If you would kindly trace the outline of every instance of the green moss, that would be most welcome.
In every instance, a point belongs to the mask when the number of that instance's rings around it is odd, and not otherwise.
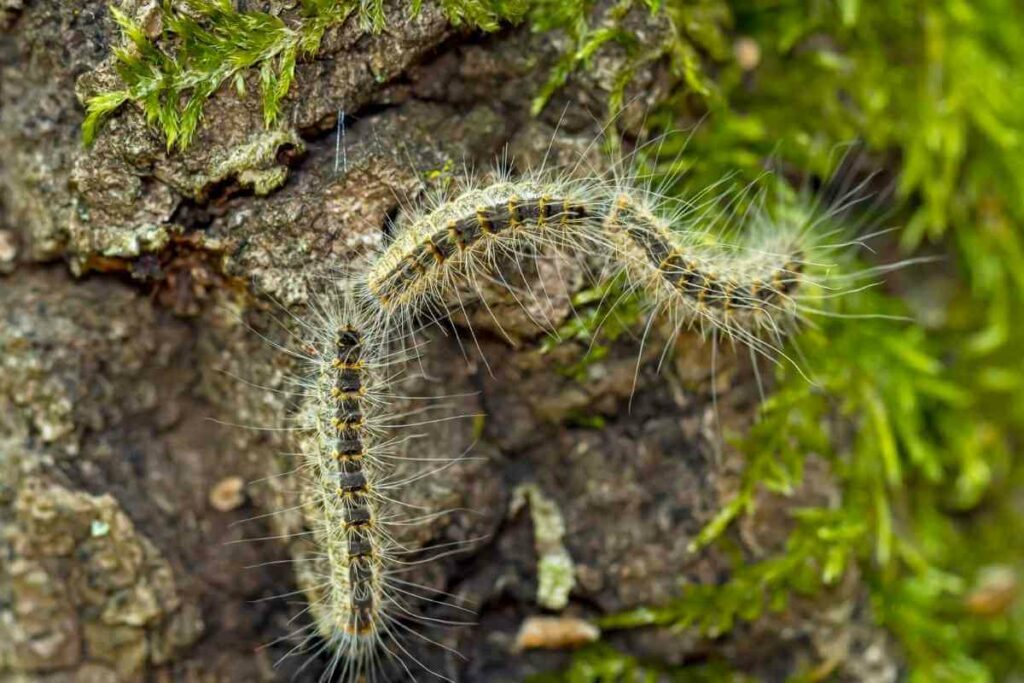
[[[732,670],[721,662],[703,663],[670,668],[651,663],[642,662],[603,643],[596,643],[574,653],[568,668],[560,672],[531,676],[528,683],[654,683],[666,681],[677,683],[747,683],[753,680]]]
[[[750,621],[758,618],[768,610],[778,611],[784,608],[793,594],[815,594],[823,587],[838,582],[855,557],[855,550],[866,534],[865,524],[845,510],[828,510],[808,508],[793,512],[797,522],[796,530],[788,537],[784,551],[763,561],[739,565],[727,582],[721,585],[690,585],[683,588],[681,597],[666,605],[639,609],[602,618],[598,623],[603,630],[659,625],[677,628],[694,628],[709,637],[717,637],[732,630],[738,621]]]
[[[596,54],[606,46],[614,44],[624,51],[626,59],[616,73],[608,102],[608,111],[614,117],[624,106],[626,88],[640,68],[661,61],[667,63],[671,74],[685,86],[684,92],[696,94],[703,98],[712,98],[718,89],[707,75],[702,59],[720,60],[728,56],[729,46],[725,31],[731,21],[731,12],[724,0],[700,0],[696,2],[677,0],[619,0],[598,16],[594,15],[595,2],[591,0],[535,0],[529,4],[528,20],[535,31],[560,31],[568,38],[570,46],[562,55],[545,84],[534,98],[532,108],[535,114],[540,112],[554,93],[563,86],[574,72],[589,69]],[[631,12],[644,11],[660,17],[666,29],[652,41],[642,41],[626,21]]]
[[[891,173],[896,191],[885,227],[900,226],[894,236],[906,253],[919,252],[929,240],[948,254],[945,267],[920,268],[888,283],[889,296],[863,292],[833,312],[843,315],[916,314],[921,323],[896,323],[867,318],[820,319],[797,340],[813,384],[785,365],[759,422],[741,443],[749,465],[737,495],[695,541],[695,549],[718,539],[727,544],[729,523],[752,509],[760,486],[785,494],[800,483],[804,458],[812,452],[830,462],[842,487],[842,506],[832,513],[861,524],[861,533],[839,543],[834,550],[857,562],[871,589],[876,616],[902,643],[913,681],[1006,680],[1024,671],[1024,601],[1011,599],[987,612],[971,605],[991,567],[1001,567],[1019,585],[1024,575],[1024,545],[1018,537],[1024,518],[1018,495],[1024,482],[1024,464],[1015,452],[1024,436],[1024,367],[1019,350],[1024,342],[1024,163],[1024,82],[1011,76],[1024,68],[1024,10],[1009,0],[914,2],[761,3],[729,1],[736,35],[755,47],[757,59],[716,63],[713,97],[694,100],[690,88],[682,88],[648,119],[653,130],[671,131],[700,114],[706,119],[692,134],[667,134],[649,162],[683,194],[732,176],[740,183],[758,178],[770,157],[791,176],[827,178],[834,169],[841,144],[862,140],[862,161]],[[812,588],[813,568],[823,586],[829,537],[799,543],[809,531],[802,523],[783,552],[756,565],[737,564],[733,580],[716,589],[689,587],[680,602],[622,619],[713,626],[721,611],[742,619],[741,588],[757,575],[767,580],[750,610],[760,614],[775,594]]]
[[[297,17],[289,18],[255,10],[237,11],[229,0],[164,0],[159,9],[161,34],[152,38],[135,19],[111,5],[111,14],[122,30],[124,44],[114,49],[116,71],[124,88],[90,96],[82,132],[85,144],[91,144],[105,119],[129,101],[143,108],[148,122],[162,129],[169,147],[188,148],[201,121],[205,101],[225,83],[232,83],[240,95],[245,95],[247,71],[257,70],[265,124],[269,127],[277,121],[282,100],[290,90],[298,61],[315,57],[326,30],[354,17],[364,31],[378,34],[387,24],[382,0],[301,0]],[[732,19],[724,0],[693,2],[649,0],[621,0],[595,16],[595,0],[440,0],[439,5],[451,24],[489,31],[527,19],[534,30],[564,32],[570,43],[533,101],[533,111],[537,113],[574,72],[589,68],[595,55],[611,43],[625,51],[626,59],[615,74],[607,110],[614,115],[624,104],[626,87],[640,68],[664,59],[671,71],[690,91],[708,99],[717,91],[701,62],[706,56],[720,62],[729,52],[725,31]],[[638,40],[627,19],[635,12],[646,12],[661,18],[666,28],[649,46]],[[422,10],[422,0],[414,0],[409,7],[414,15]]]
[[[548,353],[557,345],[569,342],[577,342],[586,345],[586,351],[578,360],[567,366],[559,367],[558,372],[582,382],[586,379],[589,368],[595,363],[606,357],[612,344],[622,335],[635,329],[639,321],[643,318],[645,308],[641,296],[636,292],[627,291],[624,277],[617,277],[573,294],[572,305],[577,314],[573,316],[542,342],[541,353]]]
[[[237,11],[229,0],[164,0],[159,9],[161,35],[151,38],[140,24],[112,5],[109,12],[122,30],[124,44],[114,49],[116,71],[124,87],[120,90],[100,93],[88,99],[82,133],[85,144],[92,144],[103,121],[127,102],[134,102],[142,108],[149,123],[163,130],[168,148],[187,149],[199,127],[206,101],[226,82],[233,83],[240,96],[245,94],[246,71],[257,70],[264,120],[268,127],[276,123],[282,101],[291,88],[298,60],[312,58],[318,51],[325,32],[354,16],[364,31],[378,33],[386,26],[382,0],[301,0],[298,17],[287,21],[279,15],[253,10]],[[444,0],[440,5],[451,22],[494,31],[502,20],[516,21],[524,11],[522,0]],[[412,11],[419,12],[421,2],[413,2]]]

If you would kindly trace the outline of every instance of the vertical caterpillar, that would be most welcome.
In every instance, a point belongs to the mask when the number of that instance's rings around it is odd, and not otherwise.
[[[388,601],[384,575],[394,543],[386,531],[385,504],[378,490],[385,475],[382,458],[387,447],[374,423],[383,404],[384,381],[373,341],[367,338],[365,320],[351,304],[347,288],[343,288],[337,310],[324,316],[316,330],[321,338],[314,340],[316,369],[307,392],[302,424],[307,435],[301,447],[309,481],[304,508],[318,550],[307,564],[302,564],[303,583],[318,632],[334,654],[332,669],[340,666],[341,678],[354,680],[370,671],[386,627],[384,616]]]
[[[390,384],[406,362],[402,353],[392,350],[396,340],[380,336],[379,311],[357,295],[359,284],[346,280],[335,284],[336,291],[302,325],[311,335],[308,357],[313,367],[303,383],[303,404],[299,416],[303,511],[313,544],[295,559],[300,587],[306,596],[314,634],[299,647],[308,652],[310,643],[318,642],[313,651],[327,653],[330,661],[320,680],[371,681],[380,679],[388,663],[413,679],[410,660],[431,676],[447,680],[421,663],[402,642],[407,635],[436,644],[407,622],[456,625],[460,622],[424,618],[413,611],[409,601],[424,601],[456,609],[463,609],[421,594],[434,592],[400,577],[410,567],[404,556],[414,553],[396,540],[401,527],[410,527],[444,513],[436,512],[411,520],[398,509],[404,506],[396,492],[409,482],[434,472],[396,477],[397,460],[453,463],[457,459],[399,457],[398,444],[417,435],[396,439],[388,433],[401,426],[403,415],[397,411],[398,398],[391,393]]]

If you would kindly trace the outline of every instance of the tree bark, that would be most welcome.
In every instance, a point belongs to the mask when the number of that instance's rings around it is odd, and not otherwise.
[[[570,159],[595,138],[617,55],[613,50],[561,92],[539,118],[529,116],[530,102],[558,51],[557,38],[511,27],[488,37],[454,30],[429,3],[416,18],[395,3],[384,33],[365,36],[353,22],[329,31],[317,59],[301,63],[279,128],[265,130],[258,98],[223,87],[209,102],[197,140],[186,152],[168,152],[161,136],[130,103],[108,121],[92,149],[80,146],[81,98],[116,84],[109,55],[120,39],[103,1],[8,0],[0,6],[0,159],[0,545],[0,672],[6,680],[316,680],[326,658],[280,658],[297,644],[288,634],[303,624],[301,597],[266,599],[295,592],[294,539],[253,540],[301,533],[288,418],[296,412],[286,379],[300,369],[276,344],[292,349],[290,315],[305,312],[321,279],[343,269],[358,270],[381,240],[389,217],[420,192],[424,174],[452,160],[485,169],[507,146],[522,167],[540,161],[548,147]],[[451,593],[472,606],[478,626],[428,632],[465,658],[414,640],[408,645],[428,667],[457,681],[513,681],[565,666],[568,650],[515,650],[516,633],[526,618],[551,612],[538,602],[541,522],[561,520],[575,583],[561,614],[585,619],[672,600],[690,583],[717,583],[728,577],[730,559],[715,550],[693,553],[686,546],[735,489],[743,459],[722,445],[719,435],[748,428],[758,402],[751,364],[724,351],[712,368],[710,349],[694,334],[678,338],[670,367],[658,369],[659,352],[626,335],[579,380],[550,370],[582,357],[587,343],[571,340],[545,351],[542,333],[512,300],[496,291],[489,311],[478,306],[446,333],[428,328],[421,362],[401,384],[404,394],[436,396],[450,420],[427,424],[415,446],[420,457],[471,456],[402,489],[403,501],[446,513],[411,530],[405,542],[416,549],[477,538],[465,551],[419,566],[409,579]],[[870,625],[858,576],[853,572],[835,589],[716,638],[656,628],[604,633],[603,638],[625,653],[669,665],[716,660],[767,681],[821,665],[841,680],[893,680],[896,668],[883,635]],[[730,533],[748,562],[779,550],[789,524],[787,509],[838,497],[826,467],[812,458],[804,488],[791,498],[769,496]],[[573,314],[567,298],[583,279],[542,265],[532,274],[553,297],[540,315],[556,326]],[[657,66],[639,73],[621,126],[629,131],[670,82]],[[153,8],[129,1],[124,10],[140,18]],[[657,20],[637,15],[638,26],[656,32]],[[340,145],[335,133],[341,111],[347,127]]]

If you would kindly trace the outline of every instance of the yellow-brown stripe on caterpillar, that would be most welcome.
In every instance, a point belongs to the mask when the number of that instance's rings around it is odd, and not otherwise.
[[[378,426],[387,413],[386,370],[380,345],[371,338],[371,316],[358,308],[349,283],[341,283],[336,292],[304,325],[315,337],[311,340],[313,375],[305,384],[305,404],[299,420],[305,435],[301,443],[304,477],[303,514],[312,533],[313,548],[309,555],[297,560],[299,583],[307,597],[315,631],[331,657],[329,668],[332,677],[345,682],[376,676],[390,640],[394,606],[387,576],[393,562],[394,543],[388,530],[387,499],[379,493],[388,475],[387,448]]]
[[[781,318],[793,315],[792,299],[801,283],[804,268],[801,250],[795,245],[776,253],[758,249],[741,250],[702,245],[693,233],[678,230],[645,205],[642,199],[620,192],[612,203],[605,221],[605,233],[617,245],[616,258],[622,269],[629,273],[656,303],[673,308],[674,317],[680,321],[717,329],[727,333],[752,332],[769,320],[779,325]]]
[[[483,187],[470,187],[405,220],[396,238],[371,265],[365,281],[369,295],[386,316],[404,318],[416,315],[429,301],[442,299],[461,283],[473,284],[474,279],[490,269],[500,255],[510,255],[514,258],[541,247],[579,248],[601,235],[593,228],[600,224],[593,219],[599,210],[585,183],[560,181],[544,182],[503,180]]]

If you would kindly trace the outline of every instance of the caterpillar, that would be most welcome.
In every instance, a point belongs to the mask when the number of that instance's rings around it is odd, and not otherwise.
[[[388,661],[413,678],[407,660],[417,661],[401,641],[411,635],[432,642],[405,622],[418,619],[408,604],[410,598],[430,600],[416,590],[431,591],[398,577],[407,563],[401,558],[411,552],[397,540],[399,527],[413,525],[423,520],[409,519],[398,510],[402,505],[393,492],[421,474],[403,480],[393,472],[400,440],[388,436],[388,431],[400,426],[402,415],[397,413],[390,386],[406,359],[387,350],[393,346],[376,334],[375,311],[360,305],[353,282],[338,283],[335,293],[302,326],[312,334],[308,356],[312,366],[301,393],[305,398],[299,417],[301,469],[303,473],[303,513],[312,535],[312,548],[296,559],[299,584],[306,596],[313,634],[302,647],[307,652],[312,641],[320,644],[313,650],[327,653],[330,660],[320,680],[376,680]]]
[[[315,628],[334,654],[334,666],[341,666],[343,678],[355,679],[370,670],[386,625],[381,621],[388,603],[384,574],[394,543],[387,533],[385,504],[378,490],[384,476],[381,457],[386,446],[374,424],[382,404],[384,378],[362,315],[350,303],[347,286],[339,287],[337,307],[328,311],[319,324],[308,326],[320,337],[312,341],[314,367],[306,392],[307,400],[299,419],[305,435],[301,447],[307,483],[303,507],[317,550],[307,563],[300,563],[300,581],[307,594]]]
[[[593,182],[556,177],[552,174],[537,173],[520,180],[513,180],[505,173],[499,173],[498,181],[485,185],[468,183],[418,209],[398,225],[396,238],[372,263],[365,277],[365,290],[373,305],[378,307],[389,328],[401,327],[430,307],[444,307],[447,299],[463,285],[474,286],[477,279],[494,270],[504,256],[515,262],[525,254],[541,248],[576,251],[601,239],[596,218],[602,211]]]
[[[769,348],[758,334],[765,331],[779,341],[798,314],[797,298],[807,283],[805,254],[811,247],[808,236],[794,230],[794,225],[777,221],[761,226],[765,216],[756,214],[745,241],[735,244],[718,244],[702,224],[709,221],[706,214],[685,208],[666,218],[654,194],[631,187],[617,190],[604,219],[604,232],[614,244],[614,257],[608,262],[612,271],[624,273],[632,288],[641,290],[649,306],[657,312],[664,312],[671,328],[696,327],[703,333],[737,339],[762,352]]]
[[[778,224],[754,231],[754,238],[736,247],[709,244],[705,213],[680,210],[668,216],[658,195],[635,184],[605,178],[577,180],[541,170],[518,182],[504,176],[490,185],[470,185],[446,200],[426,205],[400,223],[395,241],[373,262],[366,276],[366,292],[373,305],[379,306],[388,324],[404,324],[425,310],[444,304],[463,281],[471,284],[498,268],[500,256],[520,261],[525,254],[552,247],[573,256],[578,263],[598,260],[609,277],[622,273],[656,311],[666,311],[673,328],[688,326],[738,339],[763,352],[769,347],[758,335],[765,330],[779,339],[797,316],[799,291],[806,280],[806,251],[811,247],[809,234]]]

